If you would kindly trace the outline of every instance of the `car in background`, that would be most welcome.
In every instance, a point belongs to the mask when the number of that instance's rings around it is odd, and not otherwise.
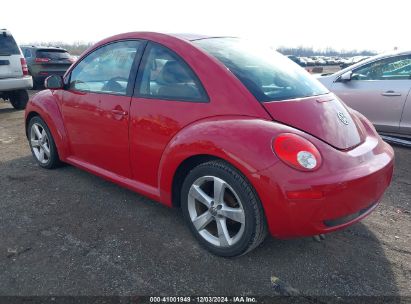
[[[28,68],[30,74],[33,78],[33,88],[42,88],[45,78],[51,75],[56,75],[61,76],[65,73],[72,63],[76,61],[65,49],[58,47],[25,46],[21,46],[24,56],[27,62]]]
[[[340,65],[341,68],[343,69],[347,67],[362,61],[369,58],[369,56],[353,56],[355,57],[348,58],[342,61],[342,63]]]
[[[364,218],[374,210],[392,178],[394,150],[381,139],[364,116],[348,108],[333,94],[303,69],[272,49],[241,39],[229,37],[209,37],[201,35],[171,35],[147,32],[122,34],[105,39],[89,49],[69,69],[63,78],[54,74],[45,80],[46,89],[33,97],[26,108],[26,133],[33,156],[40,167],[48,169],[58,166],[61,161],[77,166],[147,196],[168,206],[180,207],[192,232],[199,242],[212,253],[223,256],[242,255],[255,248],[263,241],[268,231],[275,237],[282,238],[316,235],[344,228]]]
[[[327,88],[338,96],[350,107],[360,112],[368,118],[374,125],[378,132],[380,132],[386,140],[397,143],[407,145],[411,145],[411,98],[410,94],[411,86],[411,51],[407,52],[400,52],[378,55],[362,61],[352,66],[346,68],[333,74],[318,78]]]
[[[315,66],[315,64],[314,60],[309,57],[302,57],[305,62],[306,62],[306,66]]]
[[[326,65],[326,61],[320,56],[311,56],[311,58],[314,62],[314,64],[318,66],[325,65]]]
[[[32,78],[28,73],[27,65],[21,51],[10,32],[5,29],[0,29],[0,99],[9,100],[12,105],[15,109],[24,109],[29,98],[27,90],[28,89],[32,88]]]
[[[335,65],[339,64],[336,62],[338,62],[336,57],[327,57],[325,58],[327,65]]]
[[[303,67],[307,66],[307,64],[305,60],[303,58],[295,56],[296,55],[287,55],[288,58],[293,61],[299,65]]]

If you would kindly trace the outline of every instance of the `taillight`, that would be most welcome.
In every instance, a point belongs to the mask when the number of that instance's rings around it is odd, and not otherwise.
[[[295,134],[289,133],[283,133],[276,137],[273,142],[273,147],[274,151],[279,158],[285,163],[293,168],[303,171],[312,171],[318,169],[320,166],[322,161],[321,156],[318,150],[311,142],[304,138]]]
[[[35,58],[35,62],[37,63],[41,63],[48,62],[51,60],[48,58]]]
[[[21,65],[23,74],[23,76],[25,76],[29,75],[28,67],[26,62],[25,58],[20,58]]]

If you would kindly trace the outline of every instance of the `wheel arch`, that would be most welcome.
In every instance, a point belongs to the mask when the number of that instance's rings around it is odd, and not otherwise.
[[[57,98],[54,93],[48,90],[44,90],[37,94],[31,99],[27,105],[25,115],[25,122],[26,136],[28,136],[28,125],[30,121],[33,117],[38,116],[46,123],[52,135],[61,160],[64,160],[69,154],[69,147],[66,133],[64,125],[63,120],[58,103]]]
[[[215,156],[206,154],[201,154],[199,155],[193,155],[182,161],[176,170],[173,177],[171,193],[171,203],[173,207],[180,207],[181,199],[181,188],[186,177],[190,171],[199,165],[210,161],[217,160],[224,160]]]
[[[27,113],[25,120],[25,129],[26,137],[29,138],[29,132],[28,134],[29,130],[28,131],[29,124],[30,122],[33,117],[37,116],[41,117],[40,114],[35,111],[30,111],[32,112]]]

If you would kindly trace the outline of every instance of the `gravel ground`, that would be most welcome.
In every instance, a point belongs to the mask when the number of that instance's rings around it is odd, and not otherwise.
[[[299,294],[306,296],[335,296],[366,295],[411,296],[411,149],[396,147],[396,168],[393,182],[376,211],[363,221],[347,229],[328,235],[325,241],[315,242],[310,238],[282,241],[269,238],[258,248],[246,256],[230,259],[215,257],[199,247],[184,223],[179,210],[171,209],[70,166],[50,171],[39,168],[32,158],[24,133],[23,111],[14,111],[8,103],[0,102],[0,295],[193,295],[266,295]]]

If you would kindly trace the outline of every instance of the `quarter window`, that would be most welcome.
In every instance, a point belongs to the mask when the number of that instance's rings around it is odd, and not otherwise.
[[[27,58],[31,57],[31,50],[29,49],[25,49],[24,53],[24,57]]]
[[[398,57],[395,57],[383,59],[373,62],[357,69],[353,70],[352,80],[394,80],[411,79],[411,56],[402,56]]]
[[[175,100],[192,101],[204,102],[208,100],[206,93],[195,74],[185,62],[177,55],[167,48],[157,44],[151,43],[148,48],[144,67],[137,83],[141,83],[138,90],[140,96],[151,98]]]
[[[69,87],[74,90],[121,95],[126,95],[128,85],[130,82],[130,76],[134,61],[138,49],[141,44],[141,41],[120,41],[104,46],[96,50],[83,59],[73,70],[71,74]]]

